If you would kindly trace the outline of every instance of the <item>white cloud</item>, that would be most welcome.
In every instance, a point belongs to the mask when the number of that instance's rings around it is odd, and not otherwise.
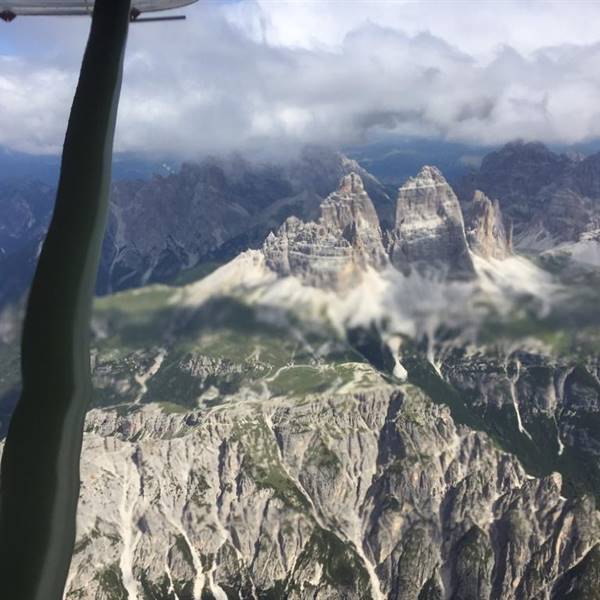
[[[166,152],[185,155],[241,149],[271,149],[305,142],[354,143],[366,137],[393,132],[496,144],[516,137],[572,142],[600,136],[600,121],[597,114],[600,97],[600,48],[594,26],[600,16],[600,5],[595,3],[513,2],[272,2],[259,0],[231,4],[201,3],[189,10],[186,23],[132,26],[116,142],[119,150]],[[0,24],[9,33],[0,47],[0,144],[28,152],[59,151],[88,25],[87,20],[18,20],[10,25]]]
[[[525,54],[543,47],[575,42],[590,45],[598,40],[597,19],[600,13],[598,3],[593,0],[255,0],[260,9],[267,39],[273,43],[306,47],[323,46],[331,47],[341,43],[347,32],[369,22],[404,31],[410,35],[428,31],[471,54],[488,58],[499,46],[508,45]],[[239,22],[251,22],[249,6],[253,3],[243,1],[230,7],[230,14],[239,13]]]

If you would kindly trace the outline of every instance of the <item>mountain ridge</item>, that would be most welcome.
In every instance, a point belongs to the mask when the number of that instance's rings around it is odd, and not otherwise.
[[[246,249],[260,247],[269,232],[277,229],[289,215],[311,221],[319,215],[321,201],[336,188],[340,178],[353,170],[360,175],[375,206],[382,228],[391,230],[397,222],[395,192],[380,183],[357,163],[339,153],[313,146],[305,149],[297,160],[285,165],[253,165],[237,155],[227,160],[211,158],[200,164],[184,164],[179,173],[156,177],[148,181],[120,181],[115,183],[107,234],[103,248],[97,291],[102,294],[156,282],[174,282],[211,263],[221,263]],[[600,229],[600,195],[597,154],[580,159],[553,153],[542,144],[511,143],[482,160],[481,168],[455,186],[465,215],[469,214],[475,190],[480,190],[493,201],[497,201],[507,227],[513,232],[513,245],[527,252],[551,252],[562,244],[575,244],[593,238],[593,232]],[[22,298],[28,286],[52,204],[52,190],[47,186],[35,196],[13,184],[12,188],[0,186],[0,196],[10,223],[16,223],[27,214],[34,214],[37,225],[13,232],[5,240],[0,236],[0,306]],[[564,246],[559,249],[559,255],[581,255],[580,245],[572,250]],[[397,258],[409,262],[397,244]],[[467,274],[471,269],[465,257],[462,271]]]

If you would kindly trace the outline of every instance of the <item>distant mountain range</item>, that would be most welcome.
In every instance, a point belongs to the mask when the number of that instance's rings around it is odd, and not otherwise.
[[[356,162],[337,152],[311,147],[305,149],[299,158],[284,165],[256,165],[238,157],[227,159],[208,159],[199,164],[185,163],[177,173],[145,179],[119,180],[113,186],[110,221],[103,249],[97,288],[99,295],[152,283],[189,280],[246,249],[260,246],[269,232],[278,228],[290,215],[309,220],[318,214],[320,201],[335,190],[341,177],[353,171],[360,175],[371,197],[382,228],[391,231],[397,224],[395,201],[396,188],[382,183]],[[484,156],[479,170],[472,170],[455,184],[461,204],[467,211],[477,189],[496,202],[514,231],[514,243],[519,248],[547,252],[562,244],[572,244],[574,253],[581,254],[600,227],[600,153],[586,157],[559,155],[539,144],[517,142]],[[0,183],[0,197],[4,218],[0,228],[0,306],[19,299],[27,289],[41,241],[50,216],[54,191],[48,184],[32,181]]]
[[[233,257],[241,250],[260,245],[270,230],[277,227],[290,215],[309,217],[318,211],[320,201],[337,186],[340,177],[353,169],[363,174],[367,185],[383,214],[391,218],[391,202],[384,187],[355,163],[340,154],[317,148],[307,148],[298,160],[285,165],[254,165],[239,157],[224,160],[208,159],[199,164],[185,163],[178,173],[142,179],[116,181],[113,186],[110,218],[103,250],[97,289],[102,294],[155,282],[173,282],[187,270]],[[29,181],[0,185],[0,200],[6,217],[0,235],[0,305],[17,300],[24,292],[32,275],[36,257],[51,211],[53,191],[48,185]]]

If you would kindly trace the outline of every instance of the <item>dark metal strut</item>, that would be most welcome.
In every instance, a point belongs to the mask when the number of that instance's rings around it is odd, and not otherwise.
[[[21,351],[22,392],[11,421],[2,458],[0,478],[0,586],[3,598],[19,600],[62,600],[76,534],[76,515],[80,483],[79,465],[85,415],[92,395],[89,350],[90,317],[101,245],[108,213],[113,141],[130,13],[130,0],[96,0],[90,34],[71,111],[64,144],[60,177],[53,217],[41,253],[27,304]]]

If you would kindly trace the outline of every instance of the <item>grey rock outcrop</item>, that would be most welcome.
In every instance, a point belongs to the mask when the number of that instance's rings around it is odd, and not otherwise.
[[[498,201],[489,199],[478,189],[474,194],[472,202],[465,212],[466,228],[466,236],[470,249],[484,258],[493,258],[502,259],[512,255],[512,233],[511,228],[506,229]]]
[[[464,179],[459,187],[463,207],[468,207],[475,190],[481,190],[490,198],[498,199],[503,213],[514,225],[515,246],[535,251],[546,250],[562,242],[576,242],[587,232],[598,228],[600,221],[600,153],[585,157],[554,153],[540,143],[513,142],[489,154],[483,159],[480,169]]]
[[[37,182],[0,182],[0,206],[2,213],[2,219],[0,223],[0,258],[20,250],[33,240],[37,241],[46,229],[49,214],[54,201],[54,191],[50,186]]]
[[[28,287],[34,271],[42,240],[47,228],[55,196],[55,190],[49,185],[33,181],[22,181],[4,182],[0,181],[0,261],[0,309],[20,300]]]
[[[321,204],[321,218],[316,222],[303,222],[296,218],[289,218],[275,236],[272,232],[264,242],[263,251],[268,266],[282,276],[293,275],[310,285],[332,289],[346,289],[359,281],[367,267],[381,268],[387,264],[387,257],[383,245],[378,216],[358,174],[352,173],[343,177],[338,190],[327,197]]]
[[[465,218],[460,204],[451,187],[437,168],[426,165],[398,190],[394,228],[382,230],[377,213],[359,175],[353,172],[342,179],[339,189],[321,202],[319,220],[306,222],[294,217],[289,218],[276,234],[271,232],[262,247],[268,266],[282,276],[295,275],[307,284],[330,289],[345,289],[358,282],[368,266],[380,269],[390,264],[405,275],[415,272],[438,279],[470,281],[477,277],[471,251],[484,258],[504,259],[512,254],[512,226],[506,229],[498,201],[491,201],[481,191],[476,191],[471,202],[465,209]]]
[[[557,154],[551,151],[544,145],[538,142],[531,142],[515,141],[507,144],[499,150],[490,153],[484,157],[477,178],[478,187],[491,197],[513,204],[525,200],[521,209],[526,210],[530,202],[542,188],[555,182],[565,176],[570,170],[572,162],[567,156]]]
[[[600,198],[600,154],[598,153],[573,162],[574,162],[573,177],[577,184],[577,188],[580,193],[590,198]]]
[[[396,208],[395,229],[391,232],[389,250],[392,264],[405,273],[410,273],[413,268],[420,272],[437,271],[445,272],[450,279],[469,279],[475,276],[474,268],[467,244],[461,207],[455,194],[438,169],[430,166],[424,166],[415,178],[409,178],[399,190]]]

